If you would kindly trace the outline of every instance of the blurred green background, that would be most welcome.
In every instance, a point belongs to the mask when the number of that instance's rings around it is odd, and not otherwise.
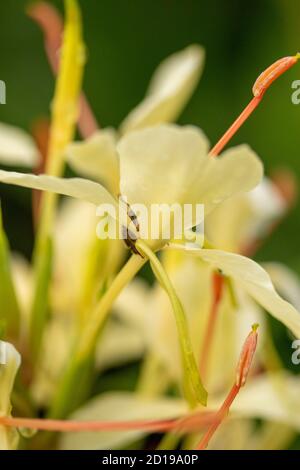
[[[300,47],[300,2],[296,0],[212,0],[208,2],[203,0],[81,0],[88,56],[84,87],[101,126],[118,125],[127,112],[143,97],[149,78],[157,64],[169,54],[195,42],[203,45],[207,53],[206,68],[198,88],[180,119],[180,123],[192,123],[201,126],[214,144],[251,97],[251,87],[258,74],[278,57],[295,53]],[[0,106],[0,120],[17,125],[29,130],[36,118],[49,115],[49,107],[53,93],[54,81],[45,56],[41,32],[24,13],[28,1],[22,0],[1,1],[0,12],[1,79],[7,84],[7,104]],[[299,137],[300,119],[300,107],[291,103],[291,83],[300,77],[300,64],[292,69],[273,85],[265,97],[263,103],[234,139],[234,144],[248,142],[264,160],[267,172],[275,167],[287,166],[296,174],[300,173]],[[0,191],[4,214],[5,224],[13,249],[19,249],[29,255],[32,247],[32,232],[30,198],[29,191],[1,186]],[[300,229],[300,203],[258,254],[259,259],[275,259],[283,261],[300,273],[299,233]],[[52,2],[62,11],[62,0]]]

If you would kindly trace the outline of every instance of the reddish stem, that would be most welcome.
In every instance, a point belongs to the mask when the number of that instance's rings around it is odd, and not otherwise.
[[[45,2],[41,2],[32,5],[28,10],[28,14],[40,27],[44,33],[46,54],[47,53],[48,60],[55,75],[57,74],[59,67],[59,50],[62,44],[63,24],[62,20],[57,10],[51,5]],[[97,121],[83,92],[80,97],[80,114],[78,124],[80,132],[83,138],[87,138],[96,132],[99,128]]]
[[[166,432],[175,429],[185,431],[189,430],[190,417],[177,419],[133,421],[114,422],[96,421],[84,421],[62,420],[38,419],[6,417],[0,417],[0,425],[17,428],[23,428],[56,432],[85,432],[135,430],[140,429],[155,432]],[[197,428],[206,426],[210,424],[214,418],[215,414],[203,412],[201,414],[197,414]]]

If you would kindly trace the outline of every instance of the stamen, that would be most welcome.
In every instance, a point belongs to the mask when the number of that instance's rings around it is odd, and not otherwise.
[[[253,359],[257,344],[257,331],[258,325],[256,324],[252,326],[252,330],[246,339],[240,357],[237,369],[236,381],[216,415],[215,419],[201,440],[196,449],[199,450],[205,450],[210,440],[219,426],[229,413],[229,410],[240,389],[245,385]]]
[[[28,15],[40,26],[45,38],[45,48],[49,63],[55,75],[57,75],[59,68],[59,51],[62,44],[63,22],[57,10],[51,5],[46,2],[39,2],[30,6],[27,11]],[[87,138],[96,132],[99,128],[99,126],[88,101],[83,92],[80,97],[80,115],[78,121],[79,130],[83,138]]]
[[[278,60],[264,71],[257,79],[253,87],[253,91],[254,97],[239,116],[221,138],[213,148],[210,153],[211,156],[217,156],[249,117],[257,107],[261,101],[266,91],[274,81],[295,64],[300,59],[300,55],[298,52],[295,56],[287,57]]]

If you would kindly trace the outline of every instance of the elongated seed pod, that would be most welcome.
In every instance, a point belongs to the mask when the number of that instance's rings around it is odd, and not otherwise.
[[[278,60],[270,66],[263,72],[259,76],[254,85],[252,90],[255,97],[260,96],[264,93],[275,80],[296,63],[299,59],[299,53],[294,56],[290,56],[282,58]]]

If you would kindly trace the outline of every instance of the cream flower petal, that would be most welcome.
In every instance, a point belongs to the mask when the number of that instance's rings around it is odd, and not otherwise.
[[[120,365],[139,358],[143,355],[147,347],[146,330],[147,319],[152,313],[150,305],[153,297],[152,291],[146,283],[140,279],[136,279],[124,289],[116,300],[114,306],[114,312],[106,327],[103,337],[98,345],[96,353],[96,362],[99,368],[103,370],[108,367]]]
[[[116,133],[111,129],[105,129],[97,132],[85,141],[72,143],[67,149],[66,156],[68,162],[74,171],[83,176],[89,178],[99,181],[105,185],[113,194],[117,195],[119,192],[119,162],[118,155],[116,151]]]
[[[73,414],[70,418],[78,420],[88,420],[119,421],[169,419],[180,416],[187,411],[187,406],[182,400],[166,398],[148,399],[129,392],[112,392],[103,394],[93,399]],[[59,448],[63,450],[70,449],[74,450],[119,449],[144,436],[147,432],[140,430],[125,431],[82,433],[67,433],[60,438],[59,444]]]
[[[21,325],[22,329],[22,334],[26,334],[29,324],[30,314],[30,310],[32,299],[32,295],[34,283],[32,266],[30,264],[23,256],[18,253],[14,253],[12,257],[11,263],[12,275],[16,291],[19,304],[20,304],[22,317]]]
[[[10,343],[0,341],[0,416],[10,416],[11,410],[11,404],[10,400],[15,378],[21,362],[20,355]],[[0,450],[11,450],[16,448],[18,441],[18,434],[16,430],[0,426]]]
[[[300,410],[298,401],[299,391],[299,378],[291,375],[265,375],[252,379],[241,391],[232,406],[230,416],[231,420],[246,418],[258,418],[290,425],[300,431]],[[129,392],[113,392],[104,394],[92,400],[73,414],[72,418],[80,420],[127,421],[149,419],[165,419],[183,416],[188,412],[186,405],[182,400],[168,398],[146,399]],[[139,430],[122,432],[116,431],[112,432],[90,433],[68,433],[61,436],[59,443],[59,448],[64,450],[77,449],[101,449],[122,448],[149,433]],[[220,400],[213,399],[207,411],[216,411],[220,406]],[[280,382],[284,384],[286,393],[282,399],[275,385]],[[234,421],[227,421],[228,425]]]
[[[0,170],[0,182],[7,184],[13,184],[19,186],[35,189],[53,192],[59,194],[81,199],[96,205],[105,204],[109,204],[117,210],[118,210],[117,202],[105,188],[99,184],[85,179],[77,178],[69,178],[69,179],[43,175],[38,176],[30,174],[25,174]]]
[[[255,301],[293,332],[296,337],[300,339],[300,313],[289,303],[281,298],[275,290],[271,280],[266,271],[258,264],[252,260],[243,256],[219,250],[210,250],[204,249],[202,250],[189,250],[205,261],[211,264],[222,271],[227,276],[231,277],[235,282],[237,287],[244,289]]]
[[[136,360],[141,359],[141,358],[145,351],[145,343],[144,339],[138,330],[131,327],[131,326],[113,321],[108,324],[101,340],[98,344],[96,351],[96,365],[98,369],[103,370],[113,367],[118,367]]]
[[[144,204],[149,207],[156,203],[164,203],[168,204],[185,202],[190,191],[191,183],[195,183],[195,173],[199,176],[199,170],[208,159],[207,155],[209,147],[209,143],[201,130],[191,126],[181,127],[174,125],[161,125],[155,127],[131,133],[121,139],[117,147],[120,155],[121,182],[120,187],[122,196],[127,197],[129,204],[138,203]]]
[[[154,74],[145,98],[127,117],[121,125],[121,132],[125,133],[140,128],[166,122],[171,122],[176,120],[196,87],[202,72],[205,54],[203,48],[197,45],[191,45],[183,50],[172,55],[162,62]]]
[[[286,374],[277,373],[279,374],[267,375],[265,374],[250,382],[242,389],[238,397],[232,406],[232,411],[241,416],[255,418],[259,418],[284,423],[290,425],[300,432],[300,418],[299,395],[299,390],[300,384],[299,377]],[[276,388],[276,384],[281,383],[282,388],[281,390],[284,394],[280,395],[280,390]]]
[[[32,138],[27,133],[20,129],[0,122],[0,163],[3,164],[13,166],[19,166],[32,168],[37,166],[39,162],[40,156]]]
[[[198,187],[194,186],[194,199],[205,205],[205,215],[209,214],[217,205],[235,195],[247,192],[254,188],[261,180],[263,176],[263,166],[261,161],[248,145],[242,145],[232,148],[222,153],[220,157],[211,158],[207,157],[205,167],[199,172],[201,175],[198,179]]]

